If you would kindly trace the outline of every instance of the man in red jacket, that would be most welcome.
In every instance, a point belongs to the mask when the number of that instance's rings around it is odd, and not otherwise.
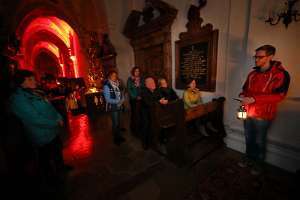
[[[242,99],[242,104],[245,105],[247,112],[247,118],[244,122],[244,128],[246,144],[246,157],[239,164],[240,167],[245,167],[247,166],[252,167],[251,173],[254,175],[261,173],[266,151],[266,142],[267,132],[269,128],[276,116],[277,108],[277,104],[284,99],[288,90],[290,79],[289,73],[285,70],[279,61],[272,60],[275,54],[276,48],[270,45],[264,45],[256,49],[254,58],[256,67],[249,74],[246,81],[243,86],[243,91],[239,94]]]

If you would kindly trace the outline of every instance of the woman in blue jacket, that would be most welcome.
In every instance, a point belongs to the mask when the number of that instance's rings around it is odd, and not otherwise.
[[[60,138],[59,133],[64,124],[62,117],[45,97],[42,92],[37,90],[37,84],[33,72],[28,70],[20,70],[15,73],[14,78],[16,89],[9,99],[11,111],[21,120],[26,130],[25,130],[28,138],[32,145],[37,148],[38,156],[39,166],[44,174],[46,179],[52,180],[62,171],[71,169],[71,166],[65,165],[62,152],[62,142]],[[55,166],[52,165],[52,161],[54,161]]]
[[[113,70],[108,73],[108,80],[105,82],[103,90],[104,90],[104,96],[106,101],[106,105],[107,111],[111,112],[112,126],[113,135],[115,145],[119,145],[126,140],[125,139],[121,134],[120,122],[121,112],[124,101],[123,89],[122,88],[119,80],[118,79],[118,75],[116,71]]]

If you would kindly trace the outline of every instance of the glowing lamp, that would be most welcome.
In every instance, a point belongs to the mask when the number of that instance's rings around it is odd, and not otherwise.
[[[73,56],[70,56],[70,58],[74,63],[75,59],[75,56],[71,55]]]
[[[241,105],[238,110],[237,114],[237,118],[241,120],[245,120],[247,117],[247,111],[244,105]]]

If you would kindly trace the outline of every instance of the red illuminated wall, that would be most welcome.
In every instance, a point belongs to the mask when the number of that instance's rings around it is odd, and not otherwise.
[[[20,68],[24,68],[34,70],[38,70],[42,67],[37,68],[36,63],[41,63],[42,63],[41,58],[46,56],[40,56],[41,53],[48,53],[49,55],[47,62],[51,58],[53,59],[52,63],[56,62],[61,69],[57,71],[60,71],[57,76],[72,77],[79,77],[79,69],[80,65],[78,61],[78,54],[80,46],[79,44],[78,37],[76,33],[71,26],[64,21],[54,16],[40,16],[42,17],[37,17],[29,21],[27,20],[25,25],[21,22],[20,28],[17,31],[22,43],[21,52],[23,56]],[[39,58],[38,62],[37,62],[37,58]],[[28,19],[28,17],[23,18]],[[58,69],[52,70],[54,71]]]

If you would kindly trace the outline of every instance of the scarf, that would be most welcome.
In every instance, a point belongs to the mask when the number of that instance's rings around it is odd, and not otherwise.
[[[121,98],[121,92],[119,86],[120,86],[120,82],[117,80],[115,81],[109,80],[110,83],[113,88],[114,91],[116,96],[116,99],[120,100]]]
[[[140,87],[140,77],[138,77],[132,76],[132,79],[134,83],[135,87]]]

